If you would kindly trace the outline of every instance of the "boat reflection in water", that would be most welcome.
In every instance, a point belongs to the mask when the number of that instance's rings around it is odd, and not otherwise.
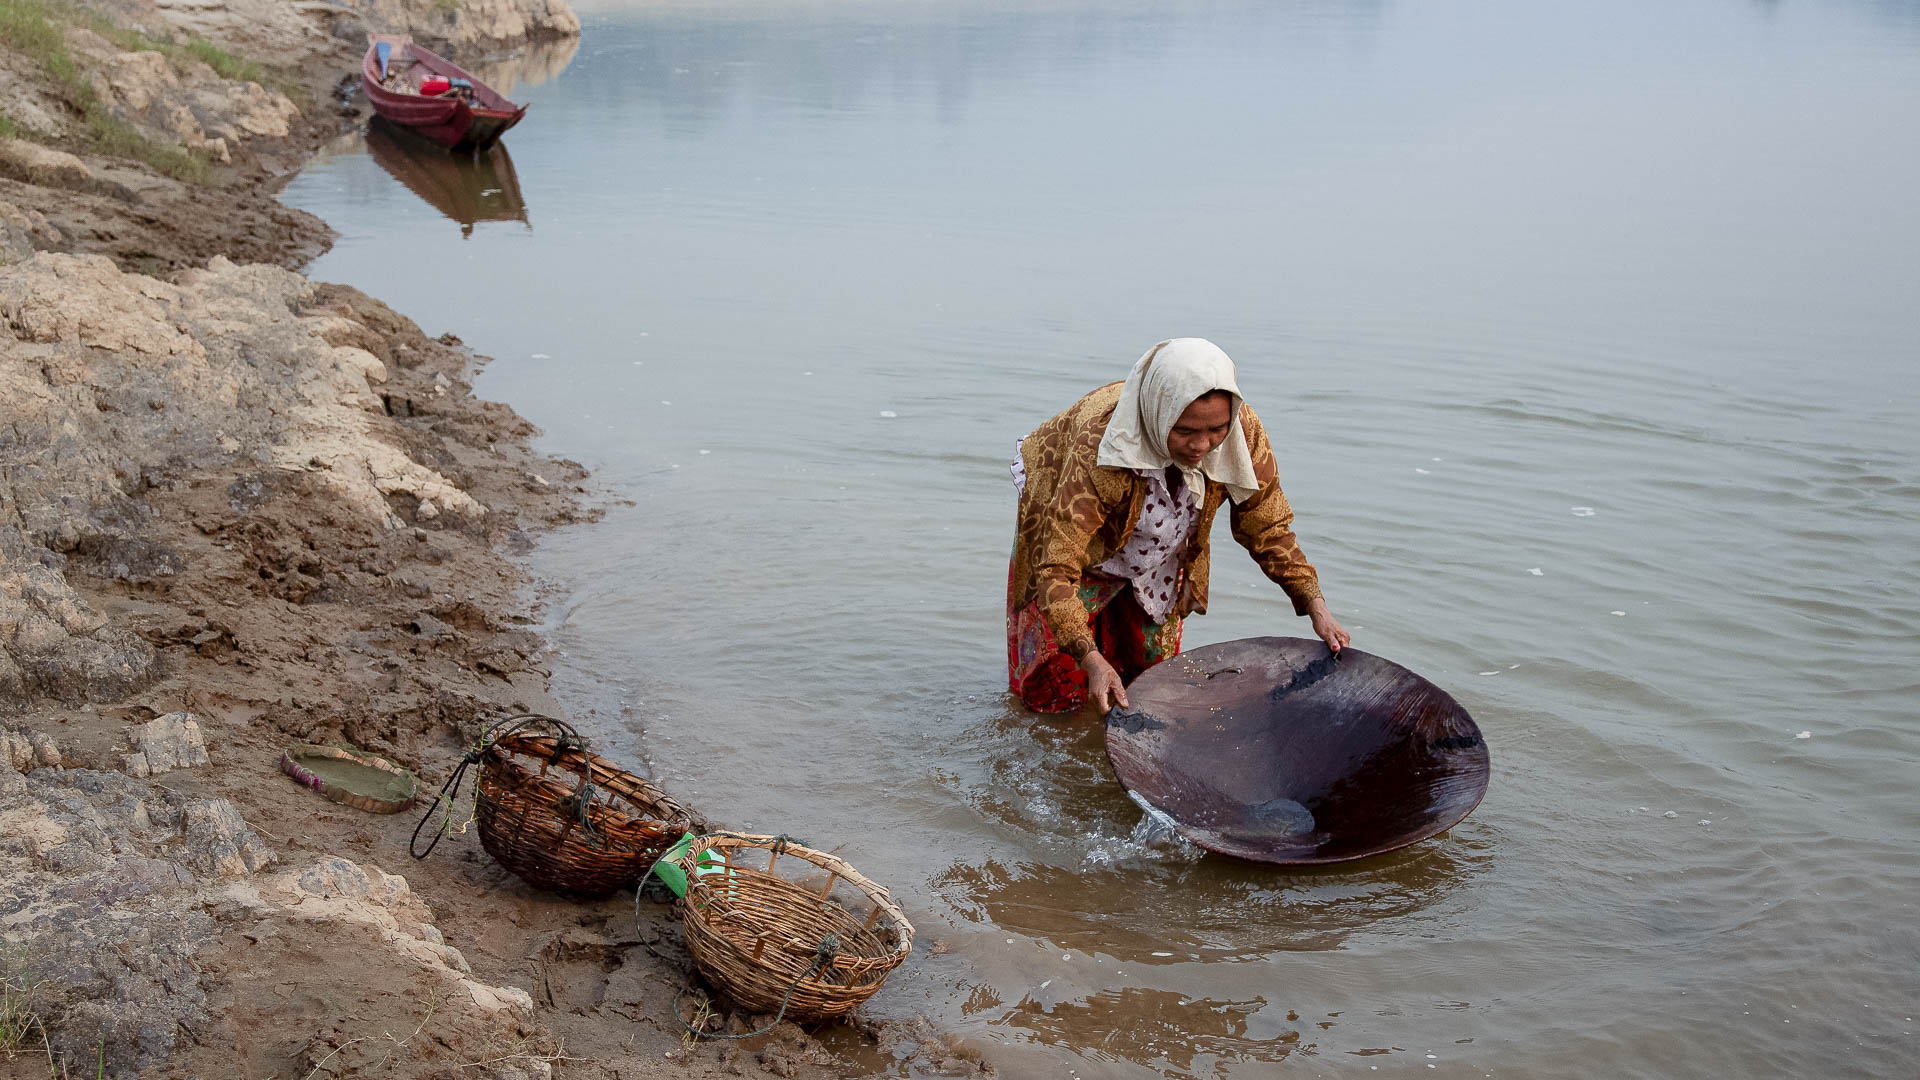
[[[369,154],[381,168],[444,215],[460,224],[463,237],[470,236],[476,222],[513,221],[528,223],[527,211],[510,156],[503,143],[477,154],[451,153],[375,117],[366,131],[365,142]]]

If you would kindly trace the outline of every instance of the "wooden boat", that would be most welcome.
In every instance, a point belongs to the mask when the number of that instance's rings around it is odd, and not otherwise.
[[[485,151],[522,118],[527,107],[517,106],[460,67],[413,42],[411,36],[368,34],[369,46],[362,63],[361,86],[378,115],[452,150]],[[436,77],[451,83],[453,88],[438,94],[419,93],[423,80]]]
[[[475,222],[528,221],[527,210],[508,148],[502,143],[487,153],[469,156],[450,154],[409,134],[407,130],[376,116],[370,123],[364,141],[373,161],[415,194],[461,226],[462,235],[471,235]]]

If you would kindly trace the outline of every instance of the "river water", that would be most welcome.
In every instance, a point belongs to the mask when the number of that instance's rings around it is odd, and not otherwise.
[[[932,1015],[1015,1076],[1915,1076],[1920,1061],[1920,303],[1920,6],[1903,0],[1394,3],[874,0],[770,5],[716,1],[581,5],[583,43],[497,73],[533,109],[507,141],[516,175],[465,173],[467,232],[348,139],[285,193],[343,233],[312,275],[354,284],[494,357],[479,386],[542,425],[544,449],[585,462],[617,503],[602,522],[546,537],[531,560],[545,592],[558,692],[605,741],[717,819],[833,848],[902,899],[926,944],[867,1007],[877,1016]],[[1271,430],[1300,535],[1355,643],[1437,681],[1474,713],[1493,753],[1491,792],[1459,828],[1399,853],[1320,872],[1279,871],[1131,838],[1139,813],[1112,780],[1095,724],[1024,714],[1005,693],[1002,601],[1013,504],[1006,466],[1015,439],[1169,335],[1207,335],[1237,359],[1242,387]],[[1220,529],[1212,613],[1188,624],[1186,644],[1308,630]]]

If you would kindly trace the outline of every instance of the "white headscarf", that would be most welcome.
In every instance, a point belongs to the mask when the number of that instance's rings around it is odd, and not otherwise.
[[[1097,464],[1101,466],[1155,471],[1178,466],[1194,503],[1203,502],[1206,478],[1224,483],[1233,502],[1242,502],[1260,489],[1240,420],[1241,399],[1232,361],[1220,348],[1203,338],[1176,338],[1154,345],[1133,367],[1098,449]],[[1193,467],[1180,466],[1167,451],[1167,436],[1186,408],[1213,389],[1231,393],[1231,424],[1225,440]]]

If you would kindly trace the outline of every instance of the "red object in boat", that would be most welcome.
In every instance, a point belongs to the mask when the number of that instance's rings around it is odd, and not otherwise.
[[[516,105],[458,66],[413,42],[409,35],[370,35],[361,73],[361,87],[378,115],[427,139],[455,150],[486,150],[523,117],[527,107]],[[423,89],[437,82],[442,88],[438,97],[383,86],[378,48],[383,42],[389,46],[388,71],[416,65],[424,74]],[[472,87],[471,98],[444,92],[456,78],[469,81]]]
[[[445,77],[437,76],[428,76],[422,80],[420,88],[421,95],[431,97],[446,93],[452,86],[451,81]]]

